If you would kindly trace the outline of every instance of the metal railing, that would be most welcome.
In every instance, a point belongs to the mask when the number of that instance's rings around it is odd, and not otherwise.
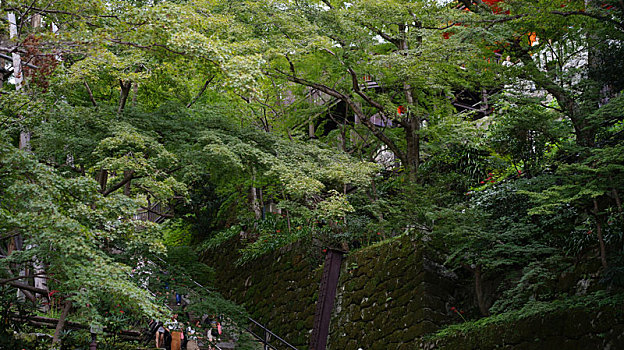
[[[170,214],[171,209],[168,205],[163,205],[160,201],[154,204],[149,206],[149,208],[144,208],[140,209],[134,214],[133,219],[139,221],[148,221],[158,223],[162,223],[167,217],[166,215]]]
[[[260,328],[264,333],[264,337],[262,337],[251,330],[251,326],[244,329],[260,342],[264,345],[264,350],[270,350],[268,349],[279,350],[269,342],[272,337],[279,341],[283,345],[289,349],[294,350],[298,350],[297,348],[290,344],[285,340],[278,336],[274,333],[258,322],[248,316],[248,320],[254,325]]]
[[[247,320],[249,321],[251,325],[259,327],[264,333],[264,338],[255,332],[251,328],[253,327],[246,327],[244,330],[254,337],[257,341],[263,344],[265,350],[273,349],[274,350],[279,350],[274,345],[270,343],[271,337],[278,341],[283,346],[291,350],[299,350],[295,347],[282,338],[277,335],[260,323],[252,318],[247,316]],[[208,293],[213,294],[214,292],[199,283],[186,274],[180,273],[183,275],[194,284]],[[166,261],[159,257],[155,257],[160,261],[166,265]],[[219,350],[221,350],[218,346],[214,346]]]

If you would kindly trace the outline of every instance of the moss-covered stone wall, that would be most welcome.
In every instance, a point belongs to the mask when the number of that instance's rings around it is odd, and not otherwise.
[[[406,236],[351,253],[344,259],[330,329],[328,350],[380,350],[409,349],[438,350],[484,350],[497,349],[520,350],[563,350],[624,349],[624,310],[620,304],[600,307],[571,307],[546,310],[500,322],[493,319],[469,330],[450,332],[433,340],[430,335],[458,317],[449,310],[451,306],[463,301],[467,287],[437,263],[435,257],[427,253],[421,242]],[[308,349],[309,339],[312,329],[322,267],[309,262],[297,248],[279,251],[242,266],[235,266],[238,244],[232,240],[216,252],[208,253],[203,259],[216,269],[217,287],[227,297],[245,306],[252,316],[301,350]]]
[[[340,279],[338,294],[331,325],[329,350],[352,349],[362,348],[369,350],[414,349],[415,340],[423,335],[434,331],[447,322],[449,317],[448,310],[452,289],[451,278],[445,275],[444,271],[428,257],[418,241],[413,241],[408,237],[403,237],[388,244],[370,247],[352,254],[346,259]]]
[[[205,254],[203,260],[216,269],[216,277],[215,286],[224,296],[244,306],[255,320],[260,322],[281,337],[300,349],[307,349],[310,333],[313,327],[315,308],[322,271],[321,267],[310,264],[296,248],[276,252],[238,267],[235,263],[239,256],[238,251],[239,245],[234,241],[230,241],[216,251]]]
[[[557,310],[543,314],[539,314],[510,322],[493,323],[467,332],[458,332],[448,335],[436,340],[423,343],[420,348],[424,350],[489,350],[493,349],[516,350],[609,350],[624,349],[624,309],[621,305],[598,308],[594,310],[584,307]]]
[[[402,237],[396,240],[350,253],[344,260],[331,324],[328,348],[332,350],[379,349],[412,349],[415,339],[427,333],[434,331],[447,320],[450,291],[453,287],[449,279],[442,277],[441,269],[423,253],[420,243],[407,237]],[[203,259],[216,269],[218,289],[227,297],[244,305],[254,318],[263,323],[276,333],[301,349],[307,349],[312,328],[317,297],[323,266],[313,266],[295,249],[280,251],[239,267],[233,263],[238,258],[236,242],[231,242],[217,252],[207,254]]]

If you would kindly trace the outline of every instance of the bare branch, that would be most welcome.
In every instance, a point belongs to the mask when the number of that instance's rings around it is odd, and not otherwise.
[[[10,281],[5,283],[6,284],[22,290],[29,291],[35,293],[36,293],[47,296],[48,295],[48,291],[44,289],[38,288],[23,283],[12,281]]]
[[[125,174],[123,179],[119,182],[108,189],[102,192],[102,196],[106,196],[122,187],[127,183],[133,179],[135,178],[134,175],[134,170],[130,170],[129,172]]]
[[[89,96],[91,102],[94,107],[97,107],[97,104],[95,100],[91,89],[89,85],[86,80],[83,80],[84,84]]]
[[[387,135],[368,119],[367,115],[362,110],[350,97],[340,92],[325,85],[308,81],[308,80],[289,74],[278,69],[274,70],[290,81],[298,84],[314,88],[326,94],[336,98],[346,103],[350,108],[358,117],[363,124],[382,142],[405,164],[407,164],[407,159],[405,154],[398,147]],[[266,74],[271,75],[267,71]]]
[[[215,77],[215,75],[213,75],[207,80],[199,92],[192,101],[189,102],[186,107],[189,108],[197,101],[204,92],[209,84],[210,84]]]
[[[35,273],[37,274],[26,275],[22,275],[10,278],[0,280],[0,285],[2,284],[6,284],[10,282],[16,281],[22,279],[36,277],[44,276],[47,274],[43,273]]]

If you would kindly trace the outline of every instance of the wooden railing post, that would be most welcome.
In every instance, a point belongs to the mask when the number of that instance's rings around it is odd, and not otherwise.
[[[325,350],[327,345],[331,315],[334,304],[340,273],[341,266],[344,252],[339,250],[329,249],[325,259],[324,268],[319,290],[319,295],[316,307],[314,322],[314,326],[310,342],[310,350]]]

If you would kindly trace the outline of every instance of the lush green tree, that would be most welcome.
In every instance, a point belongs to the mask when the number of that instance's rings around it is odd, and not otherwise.
[[[622,82],[618,74],[613,74],[623,62],[614,56],[621,49],[617,43],[622,41],[622,5],[616,2],[580,1],[540,1],[534,2],[504,1],[497,4],[502,10],[493,12],[486,7],[474,8],[475,17],[469,24],[478,30],[488,29],[488,37],[474,37],[480,39],[486,50],[494,50],[510,60],[501,69],[504,76],[510,77],[515,91],[550,97],[557,103],[550,106],[564,115],[572,124],[578,145],[592,147],[596,142],[597,126],[592,114],[622,90]]]
[[[286,228],[282,235],[292,235],[291,239],[283,239],[280,244],[285,244],[301,238],[301,225],[312,227],[315,221],[324,220],[333,225],[344,220],[347,213],[353,210],[346,197],[347,191],[364,190],[370,185],[371,177],[379,167],[371,163],[358,161],[350,158],[345,154],[314,143],[283,139],[274,134],[247,127],[243,128],[233,125],[227,126],[227,121],[222,121],[207,128],[198,141],[196,148],[197,165],[202,165],[208,169],[212,179],[218,186],[220,192],[229,197],[237,199],[239,205],[246,203],[242,208],[242,218],[252,213],[255,220],[262,219],[265,208],[274,203],[286,217]],[[232,205],[237,202],[226,201],[223,205],[232,215]],[[296,225],[290,220],[297,220]],[[265,241],[263,237],[258,244]]]
[[[413,180],[422,159],[421,142],[423,124],[433,125],[451,112],[451,90],[459,85],[469,86],[485,78],[472,78],[472,70],[464,70],[461,66],[473,66],[475,48],[456,39],[445,41],[442,32],[454,16],[461,16],[461,12],[451,11],[434,1],[359,1],[347,3],[339,1],[310,1],[291,3],[255,3],[247,8],[240,21],[248,20],[248,16],[261,23],[252,34],[271,40],[264,54],[267,64],[263,71],[270,78],[290,81],[306,88],[301,90],[292,89],[293,93],[301,92],[302,96],[318,93],[321,103],[331,105],[333,101],[340,101],[349,111],[336,122],[346,128],[359,128],[374,139],[366,142],[385,145],[400,161]],[[375,82],[372,88],[365,84],[370,78]],[[343,132],[343,145],[349,136]],[[457,49],[446,50],[450,44]],[[315,115],[310,113],[307,122]],[[318,112],[320,107],[312,105]]]
[[[128,313],[140,317],[147,315],[156,317],[160,314],[159,307],[148,292],[140,288],[129,276],[131,259],[135,260],[143,254],[161,252],[165,248],[154,233],[152,225],[131,219],[137,208],[137,204],[129,198],[120,194],[105,196],[98,192],[96,182],[85,177],[68,179],[56,173],[53,169],[40,163],[32,156],[9,145],[3,139],[1,164],[2,172],[2,202],[0,223],[3,244],[1,264],[4,284],[8,284],[21,290],[31,302],[36,302],[35,293],[43,293],[44,298],[48,298],[47,291],[29,285],[28,281],[33,278],[35,273],[29,266],[36,262],[46,266],[45,275],[51,288],[59,291],[64,300],[60,324],[64,323],[70,309],[74,307],[84,320],[91,323],[102,323],[104,317],[99,306],[116,299]],[[61,327],[54,336],[57,341]]]
[[[67,307],[63,317],[122,328],[132,320],[160,314],[157,306],[167,302],[165,285],[188,292],[196,312],[214,306],[234,316],[242,311],[216,294],[197,289],[187,276],[174,277],[156,261],[182,271],[209,286],[211,273],[190,247],[207,238],[210,247],[237,235],[246,240],[242,261],[297,241],[311,247],[353,248],[394,236],[418,232],[447,255],[447,264],[470,271],[480,314],[517,308],[529,300],[555,297],[548,286],[573,254],[585,260],[598,247],[605,279],[613,283],[622,267],[622,119],[624,81],[621,77],[624,8],[619,0],[460,1],[408,0],[203,1],[34,1],[4,1],[0,7],[9,20],[0,34],[3,50],[13,66],[1,71],[0,125],[4,131],[0,149],[0,224],[2,284],[19,288],[32,303],[49,293],[35,281],[45,274]],[[156,202],[171,210],[157,214],[176,219],[160,226],[131,220],[138,210],[153,211]],[[459,114],[455,106],[466,95],[478,96],[474,106]],[[500,275],[500,291],[483,290],[484,281]],[[151,297],[139,286],[151,288],[157,297]]]

